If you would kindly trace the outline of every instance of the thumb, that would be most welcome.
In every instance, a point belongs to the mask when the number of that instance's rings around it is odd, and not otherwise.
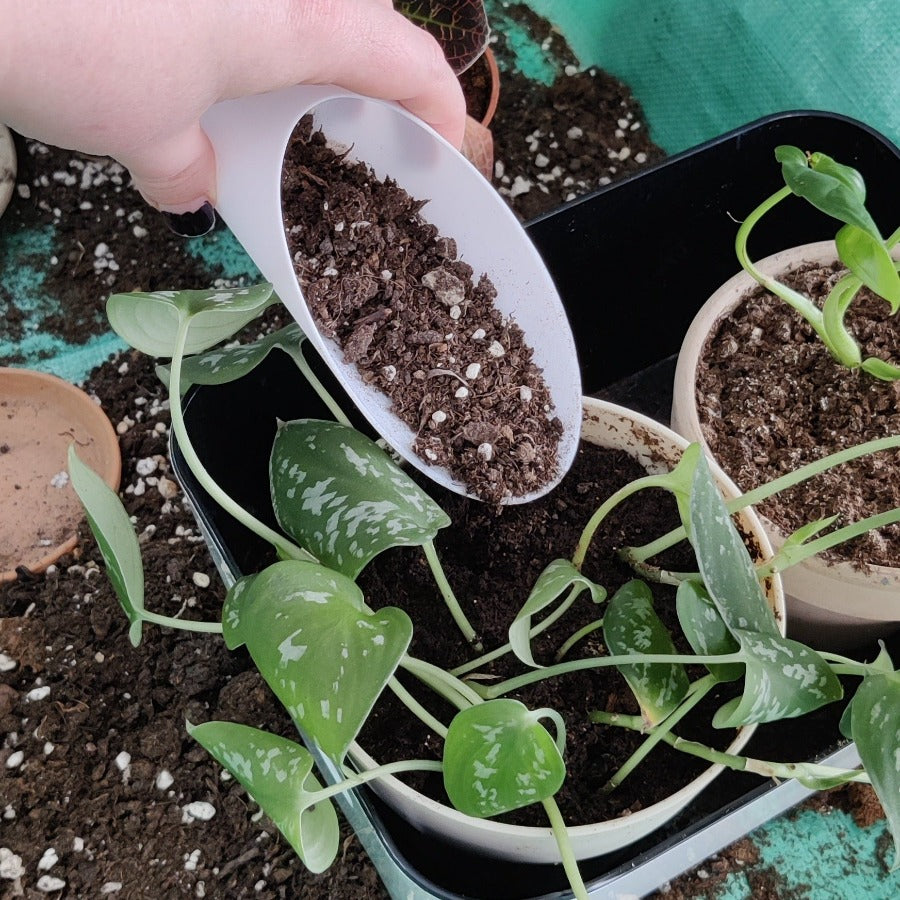
[[[197,121],[183,131],[153,143],[140,146],[120,156],[119,161],[128,168],[137,189],[150,205],[164,212],[171,229],[185,236],[198,236],[211,230],[215,223],[214,205],[216,200],[216,167],[214,149]]]

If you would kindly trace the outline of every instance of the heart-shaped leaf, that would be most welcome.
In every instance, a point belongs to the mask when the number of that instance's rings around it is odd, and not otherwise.
[[[398,0],[396,8],[408,18],[423,27],[436,38],[453,70],[458,74],[464,71],[481,55],[487,45],[490,31],[482,0]]]
[[[802,644],[784,637],[732,629],[746,658],[746,670],[743,695],[723,705],[713,717],[713,726],[719,728],[729,728],[752,723],[770,722],[802,715],[841,698],[843,691],[839,680],[819,654]]]
[[[339,763],[345,754],[408,647],[412,634],[412,623],[404,611],[389,606],[373,613],[366,608],[358,586],[344,575],[316,563],[288,560],[275,563],[258,574],[244,590],[230,592],[223,616],[223,626],[229,646],[245,644],[261,674],[303,733],[315,740],[323,752]]]
[[[185,319],[192,319],[185,347],[185,354],[199,353],[232,336],[236,331],[255,318],[268,306],[278,301],[269,283],[250,287],[221,290],[159,291],[147,293],[138,292],[112,295],[107,302],[107,314],[111,327],[131,346],[153,357],[171,357],[180,323]]]
[[[778,627],[758,580],[754,564],[715,484],[705,458],[700,457],[695,468],[690,503],[692,530],[691,538],[703,582],[720,615],[732,632],[737,629],[778,636]]]
[[[812,154],[809,158],[800,148],[784,145],[776,148],[775,157],[782,165],[782,174],[786,184],[794,194],[805,199],[819,210],[847,224],[853,224],[867,232],[874,238],[881,240],[880,232],[865,207],[865,192],[861,176],[853,170],[836,163],[829,157],[821,153]]]
[[[892,869],[897,869],[900,864],[900,673],[896,671],[865,676],[850,705],[850,730],[861,760],[883,807],[894,839],[895,853]]]
[[[216,385],[233,381],[246,375],[262,362],[274,348],[278,348],[289,354],[296,361],[300,361],[300,347],[306,337],[298,324],[292,323],[251,343],[219,348],[186,358],[182,361],[181,386],[182,394],[191,384]],[[157,375],[169,387],[170,366],[157,366]]]
[[[681,628],[696,655],[720,655],[733,653],[739,650],[739,644],[728,629],[704,587],[698,582],[687,580],[679,584],[676,595],[676,608]],[[706,664],[712,676],[722,683],[738,680],[744,674],[744,666],[740,663]]]
[[[604,617],[603,632],[607,647],[611,656],[641,654],[678,654],[669,633],[654,610],[652,593],[646,583],[635,579],[622,586],[608,602]],[[641,663],[616,666],[626,680],[640,706],[643,718],[651,725],[656,725],[677,708],[689,689],[689,680],[682,665],[675,663]]]
[[[187,730],[246,790],[276,826],[306,866],[314,873],[324,872],[333,862],[339,846],[339,825],[336,813],[330,801],[319,801],[316,796],[323,788],[312,772],[314,760],[309,751],[293,741],[241,724],[219,721],[212,721],[196,726],[188,724]]]
[[[244,616],[246,612],[246,605],[245,601],[249,590],[256,578],[256,573],[238,578],[227,592],[222,614],[223,637],[228,650],[234,650],[243,645],[244,641],[242,636]]]
[[[395,546],[419,546],[433,539],[439,529],[451,523],[447,515],[373,441],[351,427],[331,421],[305,419],[281,424],[277,432],[270,461],[270,480],[273,508],[283,530],[323,562],[353,579],[381,551]]]
[[[517,615],[509,629],[510,644],[516,656],[526,664],[538,668],[533,656],[530,643],[530,633],[533,616],[547,608],[572,586],[576,587],[578,593],[586,589],[591,592],[591,599],[598,604],[604,601],[607,594],[606,589],[585,577],[568,559],[558,559],[551,562],[538,577],[524,605]]]
[[[561,720],[550,710],[530,710],[517,700],[503,698],[481,703],[457,713],[450,725],[444,746],[443,767],[445,789],[454,807],[466,814],[481,818],[493,816],[543,800],[555,794],[565,778],[565,768],[560,747]],[[539,721],[549,716],[557,726],[558,733],[556,741]]]
[[[141,640],[144,604],[144,576],[140,548],[129,516],[117,494],[91,469],[78,456],[73,443],[68,449],[68,469],[72,485],[84,508],[89,525],[101,551],[108,576],[118,599],[130,622],[129,637],[133,646],[138,646]]]
[[[860,281],[876,294],[889,303],[892,314],[896,314],[900,306],[900,274],[883,241],[855,225],[848,224],[843,226],[836,235],[835,241],[840,259]]]

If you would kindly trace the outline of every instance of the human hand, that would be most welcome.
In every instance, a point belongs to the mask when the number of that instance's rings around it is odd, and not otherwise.
[[[0,17],[6,33],[0,68],[0,120],[23,134],[54,145],[115,158],[128,168],[138,189],[151,205],[182,218],[188,232],[201,233],[213,225],[216,194],[214,152],[198,121],[214,102],[300,83],[334,83],[361,94],[400,102],[458,147],[464,134],[465,106],[461,88],[434,38],[392,9],[391,0],[269,0],[263,3],[223,3],[219,0],[158,0],[152,4],[135,0],[98,4],[93,0],[54,0],[38,4],[0,0]]]

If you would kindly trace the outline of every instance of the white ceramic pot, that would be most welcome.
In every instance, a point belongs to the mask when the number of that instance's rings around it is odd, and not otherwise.
[[[485,819],[472,818],[420,794],[392,776],[374,781],[371,786],[384,800],[420,830],[497,858],[534,863],[559,863],[558,848],[550,828],[508,825]],[[669,471],[676,464],[688,442],[664,426],[644,416],[604,401],[585,398],[582,439],[598,445],[627,451],[651,472]],[[626,816],[590,825],[574,826],[568,829],[576,858],[584,860],[617,850],[640,839],[660,827],[685,807],[723,770],[714,764],[663,801]],[[763,557],[769,557],[772,551],[764,530],[751,509],[741,514],[742,529],[753,536]],[[768,599],[784,629],[784,604],[780,578],[769,579]],[[355,744],[351,749],[351,756],[360,769],[373,768],[377,763]],[[737,753],[748,741],[755,726],[739,729],[728,750]],[[726,497],[736,495],[738,490],[722,473],[715,471]]]
[[[900,627],[900,569],[873,565],[862,571],[850,564],[811,558],[787,570],[782,575],[790,624],[789,635],[820,649],[844,651],[888,635]],[[735,308],[747,292],[758,285],[746,272],[741,271],[717,290],[698,312],[686,334],[678,358],[675,377],[671,420],[673,429],[690,440],[701,442],[709,455],[697,410],[695,386],[698,363],[708,335],[718,322]],[[756,264],[765,274],[778,275],[808,262],[832,263],[838,258],[833,241],[823,241],[779,252]],[[760,516],[773,546],[779,547],[786,537],[773,523]]]

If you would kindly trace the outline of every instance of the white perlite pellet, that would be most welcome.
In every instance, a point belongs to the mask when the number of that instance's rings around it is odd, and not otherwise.
[[[493,357],[497,358],[501,357],[505,354],[505,350],[502,344],[498,341],[493,341],[488,348],[488,353]]]
[[[77,836],[73,838],[72,844],[72,848],[73,852],[83,852],[85,844],[83,838]]]
[[[0,879],[11,880],[15,880],[20,878],[25,875],[25,870],[23,866],[21,857],[14,853],[8,847],[0,847]]]
[[[103,895],[113,894],[119,892],[123,886],[122,882],[110,881],[103,884],[100,889],[100,893]]]
[[[69,474],[65,471],[60,471],[53,476],[50,482],[51,486],[58,489],[63,488],[69,483]]]
[[[493,447],[491,443],[486,442],[478,445],[477,452],[478,456],[485,460],[487,462],[491,461],[493,454]]]
[[[194,849],[190,854],[186,854],[184,858],[185,859],[184,868],[187,871],[192,871],[196,870],[200,858],[201,852],[199,849]]]
[[[162,769],[158,774],[155,781],[155,785],[158,790],[165,791],[174,783],[174,778],[168,770]]]
[[[57,852],[54,847],[49,847],[44,852],[37,864],[38,871],[48,871],[60,860]]]
[[[216,809],[210,803],[202,801],[194,801],[183,806],[182,824],[190,824],[196,820],[207,821],[213,818],[216,813]]]
[[[437,410],[432,413],[431,419],[437,424],[443,423],[447,418],[447,414],[442,410]]]
[[[17,667],[17,662],[5,653],[0,653],[0,672],[6,672],[11,671]]]
[[[131,755],[126,751],[121,751],[116,757],[114,763],[121,772],[125,773],[130,765],[131,759]]]
[[[24,762],[24,751],[18,750],[9,755],[6,761],[6,767],[10,769],[18,768]]]
[[[50,693],[52,689],[48,686],[43,686],[41,687],[37,687],[29,691],[25,696],[26,701],[31,702],[36,702],[45,699]]]
[[[465,371],[465,377],[469,380],[474,380],[479,376],[481,369],[481,364],[476,362],[470,364]]]
[[[200,588],[207,588],[210,584],[210,578],[206,573],[200,572],[194,572],[192,575],[192,580],[195,585]]]
[[[66,883],[63,879],[47,875],[45,875],[38,879],[36,886],[39,891],[46,893],[51,893],[65,889]]]

